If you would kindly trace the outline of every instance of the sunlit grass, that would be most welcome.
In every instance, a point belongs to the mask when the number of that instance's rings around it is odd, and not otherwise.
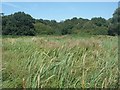
[[[59,88],[104,88],[102,87],[109,88],[113,88],[117,87],[118,73],[118,39],[117,37],[105,36],[93,36],[89,37],[71,36],[65,35],[67,36],[52,36],[20,37],[14,38],[6,37],[8,38],[3,38],[3,48],[2,52],[3,58],[2,57],[3,63],[3,88],[13,88],[17,87],[34,88],[54,87]]]

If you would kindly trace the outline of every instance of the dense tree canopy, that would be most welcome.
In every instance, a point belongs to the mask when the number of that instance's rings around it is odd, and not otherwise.
[[[48,25],[42,24],[44,23],[37,22],[34,24],[35,30],[37,35],[43,34],[47,34],[50,35],[54,33],[53,29]]]
[[[120,7],[118,7],[114,13],[112,18],[110,20],[110,24],[108,33],[110,34],[108,35],[120,35]]]
[[[35,35],[35,32],[33,24],[35,21],[30,15],[26,14],[23,12],[17,12],[19,13],[15,13],[7,16],[3,16],[2,19],[2,29],[3,27],[2,34],[5,35]]]
[[[120,27],[120,8],[118,8],[114,13],[112,18],[111,18],[107,20],[101,17],[95,17],[90,20],[88,19],[86,19],[74,17],[71,19],[67,19],[64,21],[58,22],[54,20],[49,20],[37,19],[33,19],[30,15],[26,14],[23,12],[18,12],[7,16],[3,16],[2,19],[2,34],[5,35],[39,35],[44,34],[51,35],[55,34],[57,35],[74,34],[81,34],[98,35],[107,35],[107,34],[111,35],[115,35],[120,34],[120,30],[117,29]]]

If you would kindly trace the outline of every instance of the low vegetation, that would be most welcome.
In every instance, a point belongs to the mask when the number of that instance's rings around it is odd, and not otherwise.
[[[116,36],[87,36],[82,37],[75,35],[53,36],[49,36],[45,35],[47,36],[25,37],[3,37],[3,46],[2,55],[3,59],[2,64],[3,69],[2,72],[2,82],[3,88],[57,88],[108,88],[117,88],[118,86],[118,71],[119,73],[118,66],[118,37]]]

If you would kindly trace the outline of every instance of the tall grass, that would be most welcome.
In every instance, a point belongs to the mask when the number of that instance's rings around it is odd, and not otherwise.
[[[117,87],[118,79],[118,45],[118,41],[117,37],[103,36],[82,37],[66,36],[44,36],[40,37],[22,37],[12,38],[6,37],[8,38],[3,38],[3,54],[2,52],[3,58],[2,57],[3,63],[3,72],[2,70],[3,76],[3,88],[14,88],[18,87],[27,88],[51,88],[49,87],[56,88],[113,88]]]

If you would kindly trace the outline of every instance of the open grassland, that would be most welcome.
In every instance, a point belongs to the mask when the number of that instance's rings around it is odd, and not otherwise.
[[[14,88],[18,87],[29,88],[45,88],[43,87],[51,88],[49,87],[56,88],[104,88],[114,88],[118,86],[118,39],[117,37],[107,36],[91,36],[87,37],[73,36],[65,35],[67,36],[55,36],[23,37],[16,37],[12,38],[8,37],[1,39],[3,40],[2,57],[2,65],[3,83],[3,88]]]

